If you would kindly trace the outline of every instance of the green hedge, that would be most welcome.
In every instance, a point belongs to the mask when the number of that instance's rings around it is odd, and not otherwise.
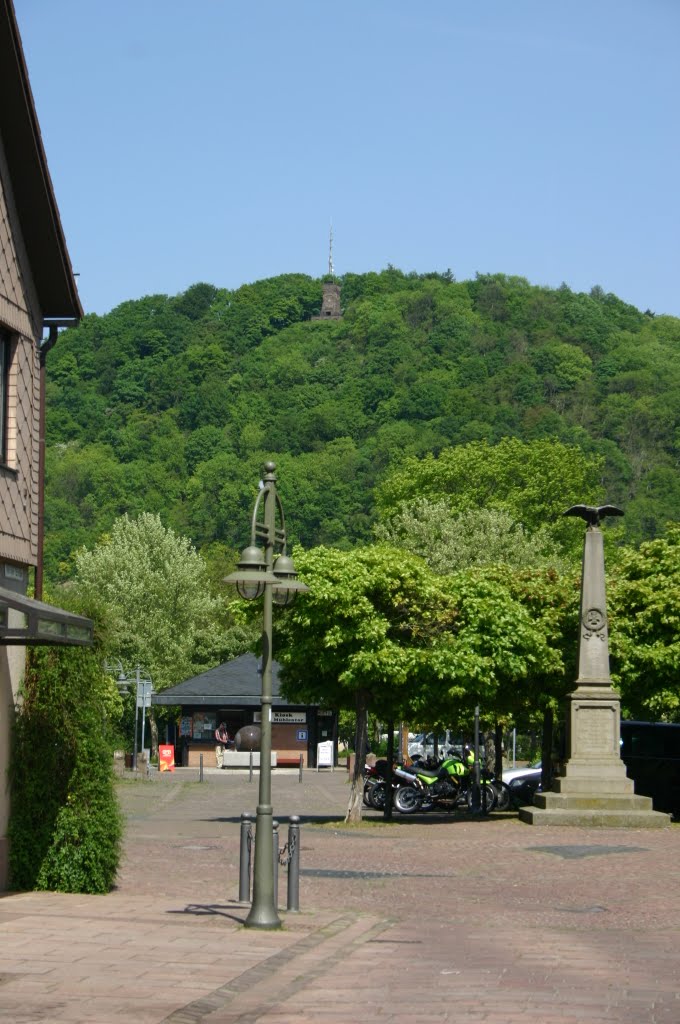
[[[120,855],[122,819],[114,791],[113,762],[113,732],[109,723],[114,718],[118,697],[113,682],[102,674],[100,652],[88,648],[29,648],[25,676],[15,724],[10,771],[11,811],[9,826],[11,887],[18,890],[42,889],[68,892],[105,893],[113,886]]]

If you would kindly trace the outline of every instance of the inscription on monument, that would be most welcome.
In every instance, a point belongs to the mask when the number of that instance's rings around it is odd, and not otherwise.
[[[615,751],[616,715],[613,707],[594,707],[585,704],[575,707],[575,738],[576,742],[573,754],[580,757],[619,754]]]

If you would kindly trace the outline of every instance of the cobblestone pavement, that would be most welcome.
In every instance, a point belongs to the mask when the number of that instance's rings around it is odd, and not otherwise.
[[[283,928],[274,932],[242,928],[248,907],[238,902],[239,823],[241,810],[255,811],[258,777],[207,769],[201,783],[193,770],[123,780],[118,787],[128,823],[117,888],[107,896],[24,893],[0,898],[0,1021],[15,1024],[46,1022],[175,1024],[310,1024],[361,1019],[396,1024],[536,1021],[540,1024],[677,1024],[680,1020],[680,868],[677,853],[680,825],[658,830],[595,830],[525,826],[514,815],[397,817],[390,825],[372,811],[362,826],[350,830],[341,824],[349,795],[346,772],[274,772],[273,803],[285,842],[288,815],[302,816],[300,913],[281,912]],[[285,905],[285,877],[279,891]]]

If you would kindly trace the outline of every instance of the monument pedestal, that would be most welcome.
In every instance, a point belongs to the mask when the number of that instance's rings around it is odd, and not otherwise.
[[[575,690],[568,697],[567,734],[567,759],[549,792],[535,794],[533,806],[520,808],[519,819],[527,824],[648,828],[665,827],[670,824],[670,815],[653,811],[652,798],[636,795],[620,755],[620,699],[610,682],[602,535],[598,527],[590,525],[585,535],[581,600],[581,627],[579,647],[579,673]]]
[[[568,736],[570,755],[559,776],[554,779],[551,792],[535,794],[533,806],[519,808],[519,819],[527,824],[593,827],[623,827],[646,828],[667,827],[670,823],[670,815],[653,811],[652,798],[635,795],[633,781],[628,778],[619,750],[620,721],[620,702],[618,694],[607,684],[596,686],[592,684],[578,687],[569,697]]]

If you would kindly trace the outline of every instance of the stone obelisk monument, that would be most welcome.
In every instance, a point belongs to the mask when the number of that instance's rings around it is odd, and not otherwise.
[[[612,686],[610,678],[603,539],[599,525],[601,517],[624,514],[611,505],[596,507],[578,505],[563,514],[581,516],[587,523],[584,544],[581,591],[578,672],[575,689],[567,698],[566,721],[567,728],[566,760],[550,792],[536,793],[533,806],[519,809],[519,818],[528,824],[625,827],[662,827],[669,824],[670,816],[653,811],[651,798],[636,795],[620,755],[620,697]]]

